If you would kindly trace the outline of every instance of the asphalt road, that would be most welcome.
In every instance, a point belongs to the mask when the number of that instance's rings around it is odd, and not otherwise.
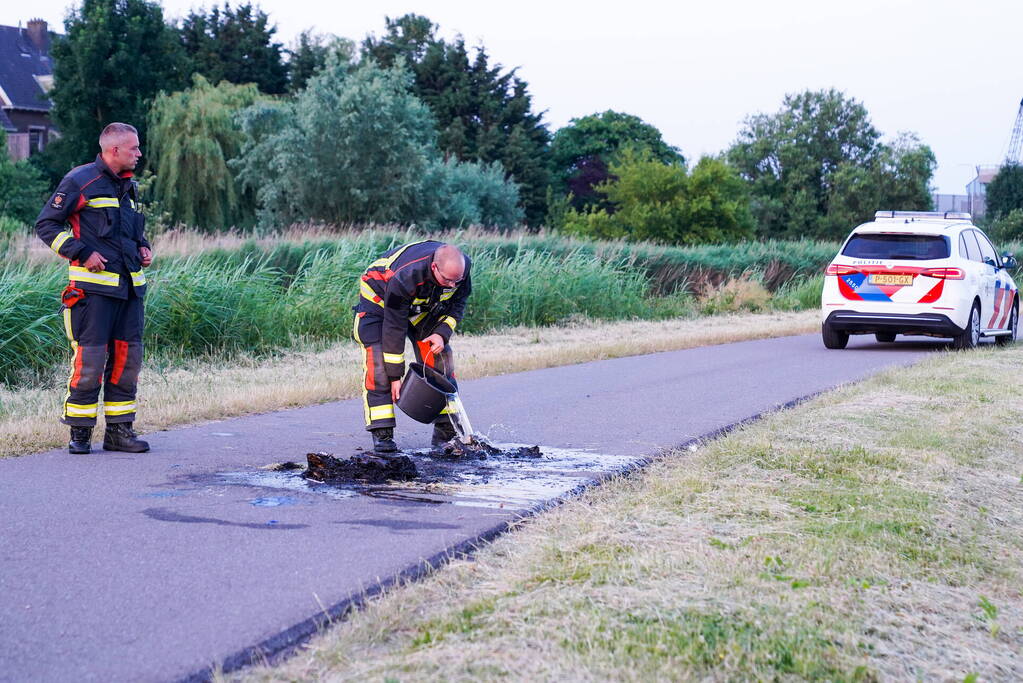
[[[816,334],[632,357],[494,377],[463,383],[461,395],[475,427],[496,442],[539,444],[548,457],[535,461],[496,461],[465,470],[452,469],[447,484],[337,488],[309,484],[294,474],[259,469],[277,461],[303,461],[306,451],[326,451],[345,456],[368,444],[359,401],[345,401],[149,434],[152,453],[70,456],[62,450],[0,461],[0,681],[156,681],[200,677],[214,664],[241,665],[254,645],[275,652],[307,634],[325,614],[340,615],[346,605],[400,575],[414,576],[429,562],[501,531],[510,520],[607,473],[786,403],[864,377],[891,365],[906,365],[943,346],[933,341],[875,344],[872,337],[854,337],[845,351],[826,351]],[[429,428],[402,418],[397,435],[400,446],[412,449],[428,445]]]

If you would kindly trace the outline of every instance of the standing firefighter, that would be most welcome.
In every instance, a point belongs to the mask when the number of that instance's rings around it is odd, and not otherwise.
[[[60,420],[71,427],[69,453],[90,453],[92,433],[99,413],[99,394],[103,389],[103,413],[106,425],[103,446],[107,450],[138,452],[149,451],[148,443],[137,438],[132,428],[136,413],[136,384],[142,361],[143,303],[147,283],[141,268],[152,263],[152,248],[143,235],[144,221],[137,204],[137,186],[131,174],[141,156],[137,130],[125,123],[110,123],[98,138],[101,151],[94,162],[74,168],[65,176],[37,219],[36,232],[45,244],[69,262],[69,284],[62,294],[64,328],[73,350],[72,368]]]
[[[372,434],[375,452],[390,453],[398,450],[392,436],[395,423],[394,402],[398,397],[405,368],[404,355],[406,337],[412,340],[416,359],[453,380],[454,374],[453,360],[449,340],[463,315],[466,301],[471,291],[470,260],[455,246],[433,241],[422,241],[392,249],[371,264],[360,280],[360,298],[356,310],[354,337],[364,348],[365,376],[363,395],[366,427]],[[435,420],[432,442],[435,447],[455,437],[455,431],[446,410]]]

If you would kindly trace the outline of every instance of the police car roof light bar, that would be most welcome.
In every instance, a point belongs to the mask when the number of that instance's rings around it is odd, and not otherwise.
[[[971,214],[967,212],[957,212],[949,211],[941,212],[881,210],[875,212],[874,220],[887,219],[911,219],[913,218],[939,220],[972,220]]]

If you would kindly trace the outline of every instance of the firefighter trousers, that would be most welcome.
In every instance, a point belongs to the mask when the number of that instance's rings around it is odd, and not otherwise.
[[[354,326],[353,336],[363,349],[364,367],[363,402],[366,429],[370,430],[395,426],[395,408],[391,394],[391,381],[386,375],[383,359],[383,349],[381,340],[382,326],[379,320],[372,322],[365,322],[357,313]],[[413,330],[410,325],[409,335],[417,361],[440,372],[453,381],[454,377],[453,355],[449,344],[438,354],[432,354],[430,344],[422,341],[417,341],[412,335]],[[446,407],[434,423],[450,423],[449,412]]]
[[[65,332],[70,342],[73,355],[72,366],[62,410],[61,421],[66,425],[94,427],[100,412],[99,395],[103,394],[102,413],[107,424],[135,421],[137,381],[143,356],[142,336],[144,323],[143,300],[131,293],[126,300],[89,293],[70,307],[64,306],[62,310]]]

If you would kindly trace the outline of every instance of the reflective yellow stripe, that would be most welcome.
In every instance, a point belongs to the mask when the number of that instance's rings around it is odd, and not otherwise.
[[[76,345],[73,336],[71,324],[71,309],[65,307],[63,311],[63,318],[65,331],[67,338],[71,341],[73,349]]]
[[[98,410],[98,404],[80,405],[77,404],[65,403],[65,415],[69,417],[96,417]]]
[[[59,234],[53,241],[50,246],[50,247],[55,253],[59,254],[59,250],[64,243],[73,236],[70,231],[66,231]]]
[[[69,279],[71,280],[118,287],[120,276],[116,273],[106,271],[102,271],[95,273],[91,272],[84,267],[76,266],[69,266]]]
[[[140,271],[136,272],[132,272],[130,273],[132,280],[133,285],[137,287],[142,286],[147,284],[147,281],[144,272]]]
[[[389,353],[384,352],[383,355],[383,359],[385,363],[395,364],[399,364],[404,362],[404,354],[402,353],[397,354]]]
[[[124,402],[104,402],[104,414],[108,416],[114,416],[123,415],[136,412],[137,407],[134,401],[126,401]]]
[[[376,406],[369,406],[369,413],[370,421],[385,419],[394,418],[394,408],[393,404],[386,404],[388,405]]]
[[[365,281],[360,281],[360,294],[369,301],[378,305],[384,307],[383,301],[377,300],[380,298]]]
[[[451,290],[450,292],[446,292],[441,294],[440,299],[442,301],[449,299],[453,296],[456,290]]]
[[[450,406],[445,406],[440,412],[441,415],[448,414],[453,414],[456,412],[449,407]]]
[[[447,324],[453,332],[457,325],[457,320],[450,316],[446,316],[441,320],[441,324]]]
[[[415,316],[409,318],[412,325],[416,325],[424,319],[429,313],[422,313]]]
[[[392,264],[396,260],[409,248],[418,244],[425,242],[425,240],[417,242],[411,243],[401,248],[389,257],[382,257],[370,264],[369,268],[380,268],[389,269]]]
[[[413,300],[412,305],[417,305],[428,302],[430,300],[427,298],[417,298]]]
[[[119,208],[120,205],[118,199],[111,197],[94,197],[86,201],[86,206],[90,208]]]

